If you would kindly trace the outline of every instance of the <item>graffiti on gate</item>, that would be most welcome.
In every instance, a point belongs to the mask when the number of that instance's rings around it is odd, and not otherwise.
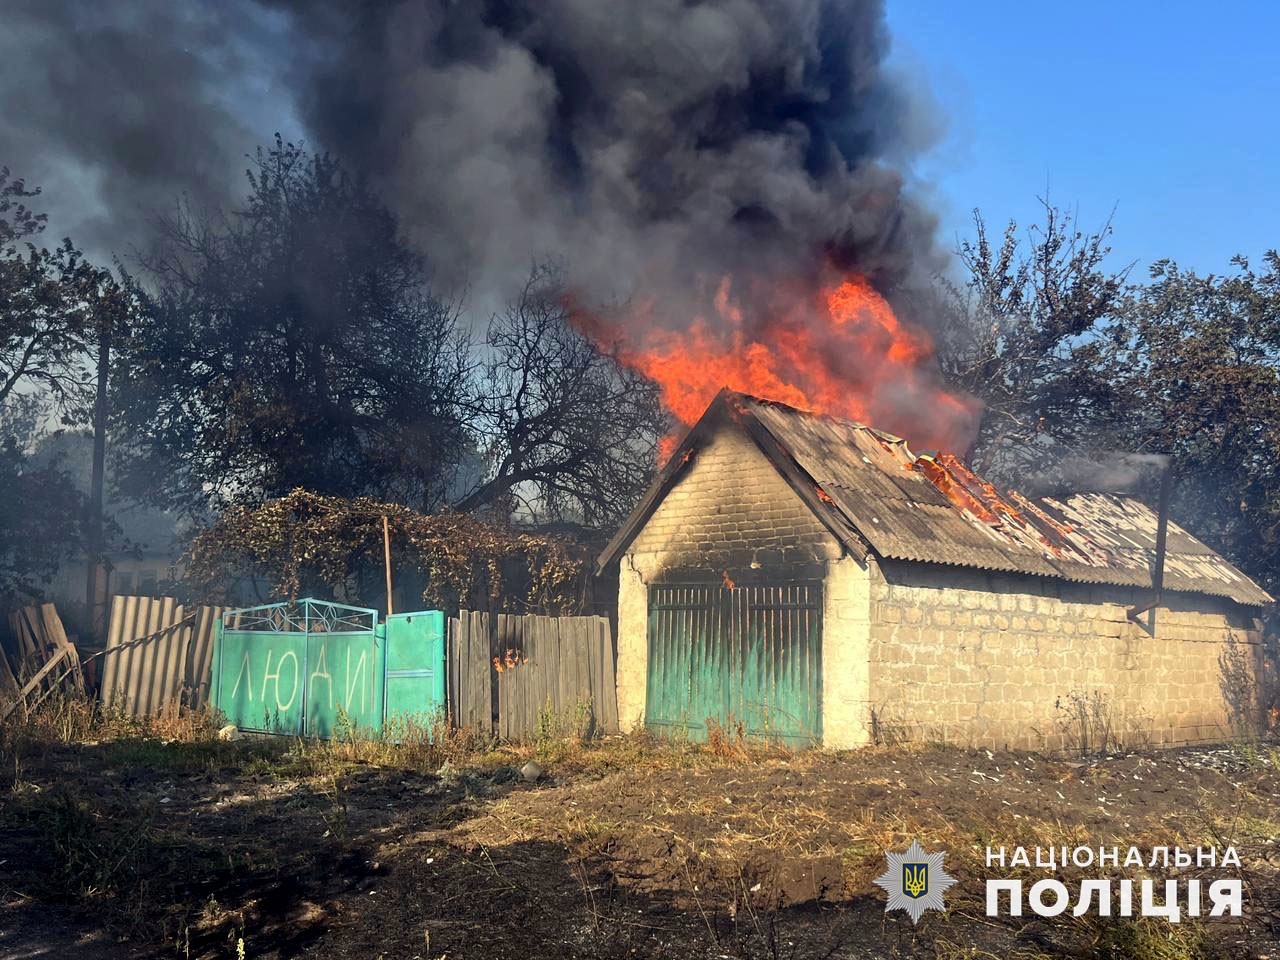
[[[243,729],[328,736],[341,722],[354,727],[380,726],[381,648],[374,634],[341,634],[305,636],[224,631],[220,652],[222,682],[216,696],[218,707]]]

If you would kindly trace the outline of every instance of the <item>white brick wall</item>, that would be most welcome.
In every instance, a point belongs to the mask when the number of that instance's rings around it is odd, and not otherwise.
[[[734,569],[764,569],[789,563],[820,563],[841,557],[841,547],[742,430],[727,426],[712,436],[667,495],[621,560],[619,591],[618,682],[619,719],[626,730],[643,721],[646,690],[647,652],[647,584],[664,571],[692,567],[716,573]],[[824,661],[841,658],[831,651],[824,631]]]

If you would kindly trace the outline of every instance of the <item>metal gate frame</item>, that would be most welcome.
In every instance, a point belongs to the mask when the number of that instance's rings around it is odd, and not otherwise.
[[[333,734],[338,716],[310,708],[313,681],[323,676],[329,684],[330,701],[336,679],[329,671],[329,641],[341,640],[346,653],[346,697],[352,696],[351,651],[359,652],[355,676],[361,679],[361,710],[353,710],[354,703],[338,703],[357,727],[384,731],[388,715],[388,678],[399,687],[406,682],[426,681],[432,701],[444,708],[446,670],[443,614],[437,610],[401,614],[381,622],[378,610],[307,598],[226,611],[217,623],[213,671],[213,704],[227,711],[244,675],[248,680],[248,701],[253,701],[252,636],[287,638],[293,643],[277,660],[277,674],[271,675],[271,653],[269,649],[259,698],[264,704],[261,722],[239,710],[231,719],[244,729],[257,732],[323,737]],[[428,619],[439,640],[438,654],[424,664],[400,664],[388,671],[388,624],[407,624],[420,617]],[[287,707],[281,704],[279,664],[288,656],[295,660],[294,686]],[[225,661],[230,640],[244,640],[232,657],[245,650],[240,670]],[[276,711],[269,710],[265,704],[268,682],[274,678]],[[229,697],[224,697],[224,687],[230,682],[228,667],[237,674]],[[372,663],[363,659],[372,653]]]

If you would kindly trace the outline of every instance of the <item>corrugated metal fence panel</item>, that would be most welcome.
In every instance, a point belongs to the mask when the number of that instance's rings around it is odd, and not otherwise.
[[[208,697],[214,625],[224,608],[201,606],[188,610],[171,598],[114,596],[112,605],[103,670],[102,699],[106,705],[115,707],[134,717],[154,715],[176,699],[193,706],[203,705]]]
[[[182,619],[182,609],[173,598],[114,596],[112,604],[103,676],[102,699],[104,704],[122,710],[129,716],[143,716],[153,714],[172,699],[179,689],[182,668],[186,659],[185,637],[178,625]]]
[[[490,668],[497,681],[497,733],[502,738],[515,740],[537,735],[545,721],[548,735],[565,735],[581,724],[583,733],[617,733],[618,727],[613,644],[608,618],[592,616],[566,617],[498,615],[492,636]],[[487,614],[463,614],[463,620],[479,633],[489,635]],[[465,656],[466,640],[455,644],[460,656]],[[471,654],[478,666],[478,643]]]
[[[209,698],[211,678],[211,665],[217,619],[225,613],[226,607],[201,605],[195,609],[195,616],[191,626],[185,666],[184,681],[190,693],[189,703],[193,706],[203,706]]]

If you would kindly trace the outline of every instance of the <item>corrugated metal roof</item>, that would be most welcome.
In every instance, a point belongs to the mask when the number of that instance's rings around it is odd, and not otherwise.
[[[1110,494],[1082,494],[1033,502],[1013,491],[1001,491],[974,474],[952,456],[916,457],[902,440],[851,421],[813,414],[739,394],[724,396],[739,415],[753,418],[816,484],[823,508],[838,516],[825,518],[833,530],[851,524],[881,557],[1058,577],[1079,582],[1150,587],[1157,521],[1156,513],[1136,499]],[[1234,566],[1171,520],[1168,527],[1164,581],[1165,589],[1216,595],[1257,606],[1273,598]]]

